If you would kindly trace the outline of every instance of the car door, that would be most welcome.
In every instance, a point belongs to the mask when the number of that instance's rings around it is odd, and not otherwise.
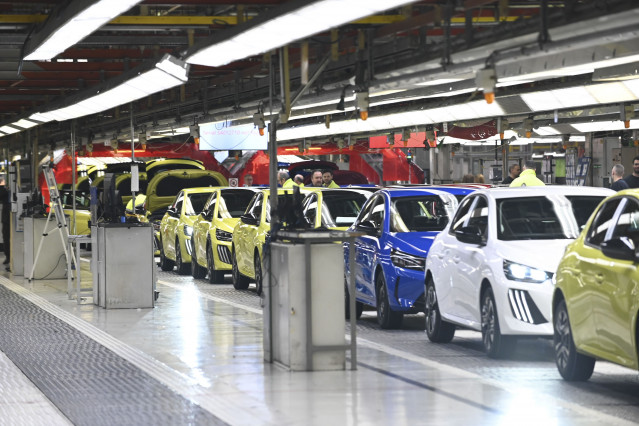
[[[627,260],[610,257],[602,253],[603,262],[597,262],[593,268],[595,284],[592,289],[592,305],[594,317],[597,341],[600,348],[608,353],[608,359],[620,361],[620,357],[628,362],[636,359],[636,347],[634,343],[634,316],[636,312],[638,285],[637,262],[633,260]],[[624,197],[619,204],[614,227],[611,231],[609,239],[606,235],[607,240],[621,240],[635,248],[639,242],[639,204],[634,198]]]
[[[459,316],[455,303],[453,294],[454,294],[453,284],[457,274],[458,260],[451,253],[458,251],[457,246],[458,242],[454,235],[455,231],[459,230],[467,223],[471,208],[476,198],[470,197],[462,201],[453,218],[449,231],[441,234],[436,240],[435,244],[429,252],[428,257],[433,257],[431,264],[431,270],[436,287],[438,304],[443,315],[451,314]]]
[[[163,233],[162,237],[166,253],[171,258],[175,259],[176,251],[176,247],[175,243],[177,226],[183,205],[184,194],[181,190],[176,197],[175,201],[170,207],[175,213],[168,216]]]
[[[455,306],[453,312],[465,322],[476,325],[480,323],[479,291],[482,280],[482,265],[486,264],[484,250],[479,245],[462,242],[458,237],[456,243],[452,248],[450,253],[455,270],[452,280],[453,291],[451,295]],[[478,228],[486,243],[488,236],[488,224],[489,210],[487,198],[483,195],[476,195],[469,212],[465,226]]]
[[[256,225],[251,224],[245,225],[242,241],[242,245],[238,259],[238,265],[242,273],[247,276],[252,276],[254,273],[253,256],[255,248],[259,242],[258,229],[263,222],[266,221],[267,211],[266,211],[269,204],[268,198],[263,193],[259,193],[255,202],[251,209],[246,213],[258,219],[258,221]]]
[[[211,194],[203,210],[200,214],[200,217],[194,227],[193,234],[193,250],[198,260],[202,260],[206,259],[206,248],[210,230],[215,217],[217,201],[219,193],[219,190]]]
[[[602,206],[597,213],[586,234],[584,243],[575,259],[573,269],[567,271],[578,284],[577,288],[573,288],[574,293],[565,295],[570,299],[569,315],[572,324],[578,324],[574,329],[574,341],[582,345],[601,348],[596,333],[596,320],[593,312],[595,295],[599,293],[599,288],[603,279],[603,272],[600,265],[602,259],[601,244],[611,237],[614,223],[622,198],[614,198]]]
[[[377,262],[377,257],[380,250],[380,239],[382,235],[384,220],[386,213],[386,208],[385,197],[381,194],[377,194],[373,199],[364,215],[360,216],[360,220],[355,227],[356,230],[362,230],[365,226],[367,234],[359,237],[355,240],[356,286],[358,296],[372,304],[376,303],[374,275]]]

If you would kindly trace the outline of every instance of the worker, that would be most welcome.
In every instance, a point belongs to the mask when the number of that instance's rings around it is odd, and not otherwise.
[[[305,186],[303,182],[304,182],[304,178],[303,175],[299,174],[296,174],[294,178],[294,183],[300,187],[304,187]]]
[[[314,170],[311,175],[311,183],[307,186],[314,187],[322,187],[323,181],[323,175],[322,170],[317,169],[319,170]]]
[[[332,170],[328,169],[327,169],[322,172],[322,174],[323,186],[329,188],[339,188],[339,185],[336,184],[333,179],[334,177]]]
[[[518,177],[519,177],[521,169],[520,168],[519,164],[515,163],[516,164],[512,164],[509,168],[509,174],[502,182],[502,184],[507,185],[505,184],[510,184]]]
[[[523,164],[523,169],[519,177],[513,180],[509,187],[534,186],[545,186],[545,183],[539,179],[536,175],[536,165],[533,160],[528,160]]]
[[[244,181],[244,187],[249,187],[253,186],[254,182],[253,176],[250,174],[246,174],[243,179]]]
[[[282,171],[278,172],[278,184],[283,188],[291,188],[295,185],[294,181],[290,178],[289,173],[285,171]]]
[[[612,168],[611,173],[611,177],[613,182],[609,188],[613,190],[618,191],[629,188],[628,184],[623,178],[624,170],[624,166],[620,164],[615,164]]]

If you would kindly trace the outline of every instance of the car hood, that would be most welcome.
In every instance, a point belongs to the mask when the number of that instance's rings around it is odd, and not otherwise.
[[[241,220],[238,218],[224,218],[226,219],[221,219],[218,223],[218,228],[228,232],[232,233],[235,227],[238,223]]]
[[[396,248],[402,251],[420,256],[426,257],[431,246],[435,238],[440,232],[405,232],[403,233],[397,233],[393,234]]]
[[[501,242],[497,251],[498,256],[504,259],[543,270],[549,272],[555,273],[562,257],[565,251],[566,246],[575,240],[569,239],[561,239],[557,240],[534,240]]]

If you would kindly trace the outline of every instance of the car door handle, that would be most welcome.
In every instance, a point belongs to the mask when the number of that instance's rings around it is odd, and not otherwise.
[[[600,273],[596,273],[598,274],[595,274],[595,279],[598,284],[602,284],[604,280],[604,275]]]
[[[454,263],[459,263],[461,259],[459,256],[453,256],[452,259]]]

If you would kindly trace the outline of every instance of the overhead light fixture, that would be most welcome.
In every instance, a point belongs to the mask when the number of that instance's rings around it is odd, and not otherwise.
[[[485,99],[488,104],[493,103],[495,98],[494,90],[497,82],[496,72],[494,67],[487,67],[487,68],[479,70],[476,75],[476,84],[478,88],[483,90]]]
[[[258,129],[260,136],[264,136],[264,130],[266,126],[264,118],[264,115],[261,110],[258,110],[253,116],[253,122],[254,124]]]
[[[208,39],[197,44],[188,50],[185,56],[188,63],[216,67],[222,66],[238,60],[257,55],[286,45],[290,43],[364,17],[415,2],[415,0],[323,0],[319,1],[303,0],[302,1],[288,2],[241,25],[222,31]]]
[[[627,130],[630,126],[630,121],[635,115],[634,105],[626,105],[622,104],[621,107],[621,119],[624,123],[624,126]]]
[[[367,120],[369,112],[368,113],[369,105],[369,94],[368,90],[356,91],[356,103],[359,114],[361,120]]]
[[[37,126],[39,123],[25,119],[21,119],[13,123],[10,124],[24,129],[28,129],[32,127]]]
[[[108,82],[110,86],[99,86],[93,90],[93,96],[87,96],[86,91],[65,100],[65,106],[48,111],[32,114],[29,119],[47,122],[52,120],[63,121],[96,113],[146,97],[152,94],[184,84],[188,79],[188,72],[189,66],[183,62],[166,53],[161,60],[145,71],[139,72],[132,71],[133,76],[127,73],[122,75],[114,82]]]
[[[11,134],[20,132],[20,130],[15,128],[8,125],[3,125],[5,126],[0,127],[0,131],[7,134]]]
[[[141,0],[104,0],[96,1],[77,0],[70,2],[60,13],[51,15],[42,29],[31,36],[26,43],[24,60],[33,61],[51,59],[68,48],[74,45],[119,15],[141,2]]]

